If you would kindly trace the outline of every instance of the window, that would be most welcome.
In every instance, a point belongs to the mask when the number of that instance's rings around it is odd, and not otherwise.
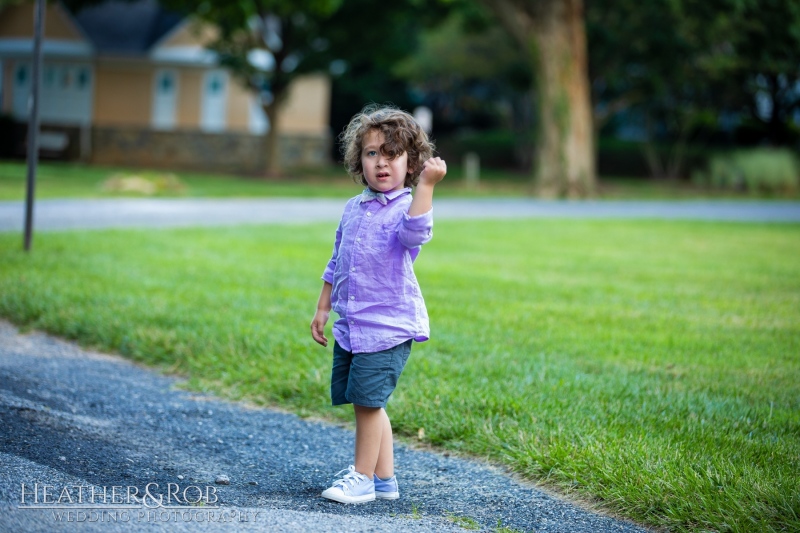
[[[84,67],[79,68],[77,76],[77,88],[82,91],[88,89],[90,82],[90,74],[88,68]]]
[[[28,80],[28,70],[27,65],[18,65],[15,77],[18,86],[23,86],[27,84]]]

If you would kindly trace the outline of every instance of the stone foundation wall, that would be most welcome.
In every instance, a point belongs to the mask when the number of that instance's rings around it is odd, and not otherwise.
[[[240,174],[261,174],[266,167],[263,144],[265,137],[243,133],[208,133],[197,131],[156,131],[144,129],[95,127],[91,132],[91,163],[104,165],[226,172]],[[279,141],[283,166],[318,166],[328,163],[332,139],[328,136],[313,136],[283,135]]]

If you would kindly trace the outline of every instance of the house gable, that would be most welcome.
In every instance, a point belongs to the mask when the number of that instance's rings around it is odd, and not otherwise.
[[[168,63],[176,65],[207,67],[215,67],[217,63],[217,54],[206,47],[216,39],[218,33],[217,29],[210,25],[196,20],[190,17],[185,19],[153,46],[149,54],[152,61],[159,63]]]
[[[92,55],[93,51],[92,43],[85,36],[70,14],[59,4],[52,4],[47,6],[45,14],[46,20],[44,26],[43,52],[45,56],[54,56],[80,58],[86,58]],[[34,16],[32,4],[28,3],[4,8],[0,13],[0,57],[10,57],[29,56],[33,51]]]
[[[67,10],[59,2],[46,6],[42,48],[44,59],[41,74],[41,95],[40,114],[42,122],[53,124],[75,124],[84,125],[91,123],[91,107],[93,83],[93,74],[90,59],[93,53],[93,47]],[[2,111],[10,114],[18,120],[24,120],[28,118],[32,76],[31,56],[34,46],[34,7],[32,2],[7,7],[0,12],[0,61],[3,71],[1,91],[2,95]]]
[[[0,12],[0,39],[32,39],[34,31],[34,12],[32,4],[23,4],[4,8]],[[60,4],[48,4],[46,8],[45,38],[49,40],[78,41],[87,41],[71,17]]]
[[[154,44],[157,47],[172,47],[195,46],[204,47],[212,43],[217,39],[219,32],[216,28],[211,25],[195,19],[191,17],[187,17],[169,33],[164,35],[162,39]]]

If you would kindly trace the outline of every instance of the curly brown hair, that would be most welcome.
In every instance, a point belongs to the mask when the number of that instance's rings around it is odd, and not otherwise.
[[[391,159],[408,152],[408,173],[405,178],[404,187],[417,186],[422,168],[422,164],[433,155],[435,146],[423,129],[409,113],[389,105],[368,104],[361,112],[355,115],[339,136],[344,166],[355,182],[367,186],[368,184],[363,174],[361,159],[364,137],[372,130],[381,131],[385,142],[380,147],[381,154]]]

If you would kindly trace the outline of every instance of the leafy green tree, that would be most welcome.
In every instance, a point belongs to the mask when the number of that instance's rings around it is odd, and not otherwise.
[[[653,0],[644,3],[631,0],[593,0],[588,4],[587,15],[592,85],[597,106],[595,125],[599,129],[610,119],[622,112],[628,121],[638,119],[644,135],[642,148],[653,177],[674,178],[683,174],[687,145],[699,131],[718,129],[721,116],[741,121],[744,116],[764,123],[775,143],[785,143],[791,115],[798,108],[800,72],[800,6],[792,0]],[[766,117],[758,110],[766,98],[773,113]],[[669,149],[660,149],[658,145],[667,145]]]
[[[536,151],[536,182],[541,193],[550,196],[580,196],[592,193],[595,186],[594,155],[588,82],[582,0],[546,0],[532,1],[510,0],[484,0],[478,2],[494,14],[514,40],[521,53],[536,76],[536,96],[531,99],[539,117],[538,144]],[[353,13],[352,17],[366,21],[358,26],[368,32],[377,27],[390,42],[394,42],[391,32],[406,19],[399,17],[396,24],[370,23],[370,19],[380,14],[394,18],[400,13],[418,13],[416,28],[446,20],[447,8],[467,10],[472,0],[444,0],[436,1],[406,0],[378,10],[371,9]],[[358,50],[352,50],[352,66],[365,65],[361,59],[373,51],[353,35],[350,35],[351,46],[356,46]],[[414,49],[415,33],[411,30],[402,44],[407,52]],[[505,62],[505,56],[494,56],[493,60],[498,63]],[[391,61],[396,61],[402,54],[391,55]],[[346,1],[343,10],[352,3]],[[364,20],[364,11],[370,15]],[[351,83],[357,78],[348,77]]]
[[[320,28],[320,36],[331,44],[327,50],[314,56],[321,69],[331,67],[333,105],[331,109],[331,125],[334,132],[340,132],[352,116],[368,102],[386,103],[391,102],[407,110],[420,103],[418,97],[412,91],[407,78],[397,73],[395,67],[418,48],[420,32],[436,25],[446,17],[451,8],[450,4],[429,0],[398,0],[377,9],[374,0],[347,0]]]
[[[583,196],[592,194],[596,186],[594,140],[587,60],[586,35],[583,0],[480,0],[497,18],[528,58],[535,83],[535,105],[537,120],[537,143],[534,174],[539,193],[545,196]]]
[[[211,47],[220,54],[222,64],[230,69],[244,84],[263,96],[262,104],[272,126],[265,140],[269,174],[279,173],[280,165],[277,135],[280,124],[276,122],[277,112],[284,100],[288,86],[297,75],[317,71],[330,71],[336,84],[362,88],[373,87],[372,95],[368,90],[350,90],[353,101],[362,97],[367,100],[384,101],[402,93],[403,84],[387,78],[392,64],[414,50],[417,34],[423,25],[434,23],[446,7],[437,3],[430,4],[422,0],[399,0],[388,6],[378,6],[368,0],[235,0],[208,0],[198,3],[187,0],[160,0],[163,5],[194,14],[219,28],[219,36]],[[274,60],[274,66],[269,72],[259,68],[253,61],[255,51],[267,52]],[[336,100],[333,113],[341,113],[342,108],[350,116],[367,103],[363,99],[353,109]]]
[[[435,130],[440,136],[444,132],[462,128],[479,129],[509,129],[514,133],[516,162],[520,167],[529,168],[532,148],[530,137],[532,122],[530,107],[531,74],[529,62],[516,43],[479,3],[465,2],[450,13],[442,23],[423,32],[416,52],[395,66],[393,72],[410,81],[424,96],[425,102],[433,108],[435,116]]]
[[[733,70],[732,80],[742,96],[743,106],[750,118],[763,127],[770,142],[775,145],[786,145],[792,141],[792,122],[800,108],[800,3],[796,0],[731,0],[737,16],[730,40],[736,55],[736,66]]]
[[[419,46],[414,54],[394,66],[394,72],[409,80],[424,92],[439,95],[447,95],[449,101],[459,101],[463,113],[485,114],[496,118],[487,122],[509,125],[511,117],[507,117],[506,105],[514,92],[528,92],[531,83],[529,66],[526,57],[503,29],[483,13],[477,12],[468,14],[462,10],[453,11],[442,23],[422,33]],[[471,95],[472,88],[477,88],[482,97]]]
[[[229,69],[243,84],[260,96],[263,109],[270,123],[270,129],[264,140],[268,174],[278,174],[281,166],[278,138],[279,131],[278,112],[286,97],[289,84],[299,75],[320,68],[319,63],[308,59],[328,49],[330,43],[320,36],[322,27],[341,5],[341,0],[205,0],[199,3],[186,0],[160,0],[165,7],[192,14],[218,28],[217,38],[209,47],[219,54],[221,64]]]

